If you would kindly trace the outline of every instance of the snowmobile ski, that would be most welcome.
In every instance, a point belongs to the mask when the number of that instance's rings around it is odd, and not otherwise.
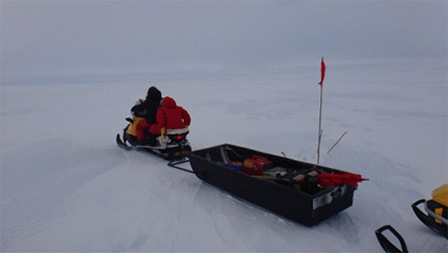
[[[147,148],[158,149],[162,147],[157,147],[146,145],[137,145],[129,146],[121,139],[120,134],[117,134],[116,138],[116,142],[119,147],[124,149],[128,151],[131,150],[140,148],[144,149]]]
[[[427,201],[423,199],[420,199],[415,202],[411,205],[414,212],[417,217],[422,223],[435,232],[438,233],[442,235],[447,239],[448,239],[448,220],[432,211],[429,206],[434,205],[434,201],[432,200]],[[427,214],[423,213],[421,210],[418,206],[422,204],[424,204],[424,207],[427,213]]]
[[[385,225],[375,231],[376,236],[381,246],[384,250],[386,252],[392,252],[407,253],[408,251],[407,246],[402,236],[390,225]],[[401,249],[399,248],[390,241],[383,233],[383,232],[387,230],[389,231],[399,240]]]
[[[411,206],[415,214],[420,221],[432,230],[442,235],[448,240],[448,198],[447,200],[448,192],[448,184],[443,184],[438,188],[433,191],[432,195],[432,199],[428,200],[421,199],[414,202]],[[425,213],[417,206],[424,204]]]
[[[126,145],[125,142],[124,143],[120,136],[120,134],[117,134],[116,137],[116,142],[119,147],[127,151],[129,151],[133,149],[133,147],[129,146]]]

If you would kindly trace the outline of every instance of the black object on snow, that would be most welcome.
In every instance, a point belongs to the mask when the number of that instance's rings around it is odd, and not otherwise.
[[[279,177],[279,180],[266,180],[252,176],[228,166],[230,161],[243,161],[255,155],[265,157],[275,165],[288,171],[288,173],[299,174],[304,174],[314,171],[321,173],[345,173],[343,171],[290,159],[250,149],[229,144],[224,144],[216,146],[194,151],[187,155],[190,161],[193,170],[197,177],[206,182],[245,200],[253,203],[279,215],[308,226],[312,226],[329,217],[347,208],[352,205],[354,192],[357,187],[343,184],[325,188],[315,187],[300,187],[300,189],[292,187],[281,180],[284,176]]]
[[[402,236],[390,225],[386,225],[376,230],[375,233],[380,244],[384,250],[386,252],[388,252],[408,253],[408,251],[407,246]],[[397,238],[400,243],[401,250],[400,248],[399,248],[395,245],[389,240],[387,238],[383,233],[385,231],[389,231]]]

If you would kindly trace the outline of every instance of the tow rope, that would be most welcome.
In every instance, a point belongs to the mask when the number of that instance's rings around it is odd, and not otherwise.
[[[167,166],[183,171],[188,172],[194,174],[195,174],[194,171],[181,167],[178,165],[186,163],[190,161],[188,158],[184,158],[181,160],[173,160],[168,163]]]

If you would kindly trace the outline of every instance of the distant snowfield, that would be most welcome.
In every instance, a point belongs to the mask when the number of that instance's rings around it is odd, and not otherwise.
[[[223,73],[169,77],[136,81],[77,83],[70,79],[53,84],[1,86],[1,147],[1,252],[382,252],[373,231],[385,224],[391,224],[402,234],[412,252],[444,252],[448,250],[447,240],[435,234],[418,221],[409,205],[419,198],[429,199],[433,189],[448,181],[447,149],[447,76],[446,63],[428,62],[371,62],[333,63],[327,59],[327,75],[324,86],[322,165],[361,174],[371,180],[361,183],[355,194],[353,206],[311,228],[285,219],[203,183],[193,175],[166,166],[166,161],[143,152],[126,152],[116,146],[114,140],[116,133],[121,133],[130,108],[137,99],[144,97],[149,86],[154,85],[189,111],[192,117],[190,141],[194,150],[229,143],[279,155],[282,151],[290,158],[314,163],[316,158],[319,92],[319,66],[294,66],[234,73]],[[345,130],[349,132],[331,153],[326,153]]]

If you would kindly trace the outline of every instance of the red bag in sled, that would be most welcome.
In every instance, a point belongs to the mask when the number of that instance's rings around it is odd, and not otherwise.
[[[271,168],[272,168],[273,165],[271,161],[270,161],[266,158],[262,156],[257,155],[253,155],[252,158],[246,159],[243,164],[243,172],[250,175],[262,175],[264,170]]]

